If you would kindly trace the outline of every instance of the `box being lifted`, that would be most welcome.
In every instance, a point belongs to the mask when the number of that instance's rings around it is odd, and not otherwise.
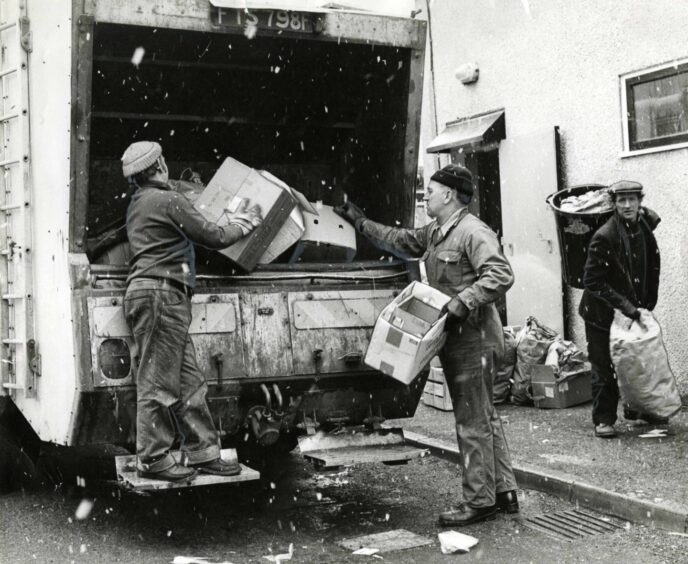
[[[229,222],[226,212],[227,208],[232,209],[238,198],[247,198],[251,205],[260,204],[264,222],[247,236],[220,252],[246,271],[254,269],[260,258],[266,252],[297,204],[295,199],[290,192],[257,171],[229,157],[223,163],[194,204],[197,210],[207,219],[219,225],[225,225]]]
[[[366,364],[406,384],[410,383],[432,359],[443,345],[446,338],[445,328],[446,315],[440,317],[440,310],[451,298],[440,291],[419,282],[413,282],[403,290],[397,298],[384,309],[377,320],[365,358]]]
[[[318,216],[308,212],[303,214],[305,231],[295,249],[290,262],[351,262],[356,254],[356,235],[354,227],[335,213],[332,206],[324,205],[317,206]]]

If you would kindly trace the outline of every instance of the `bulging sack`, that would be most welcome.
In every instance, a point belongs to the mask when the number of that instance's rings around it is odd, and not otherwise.
[[[662,340],[660,326],[650,311],[641,309],[640,321],[631,321],[616,309],[610,332],[610,353],[617,377],[619,389],[624,405],[632,410],[659,418],[669,418],[681,409],[681,401],[674,375],[670,368],[666,351]]]

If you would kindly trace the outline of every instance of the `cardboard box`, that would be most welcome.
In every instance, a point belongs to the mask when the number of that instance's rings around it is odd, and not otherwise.
[[[422,399],[424,404],[443,411],[452,411],[453,409],[449,391],[442,368],[431,365],[429,376],[425,386]]]
[[[548,365],[525,364],[525,375],[530,378],[535,406],[539,408],[550,408],[559,409],[584,403],[592,399],[591,380],[591,372],[587,368],[569,376],[565,380],[561,381],[556,378],[554,368]]]
[[[356,255],[356,237],[355,228],[335,213],[332,206],[320,205],[317,208],[319,215],[315,215],[307,212],[303,214],[305,227],[305,231],[292,256],[290,262],[351,262]]]
[[[282,181],[266,171],[260,171],[261,175],[290,193],[296,201],[297,205],[292,211],[262,256],[258,259],[258,264],[267,264],[274,261],[278,257],[301,239],[305,232],[305,227],[303,213],[306,212],[315,216],[319,215],[314,206],[298,191],[290,187]]]
[[[253,169],[231,158],[227,158],[223,163],[194,204],[197,210],[207,219],[219,225],[226,225],[228,221],[225,209],[234,207],[239,198],[247,198],[252,205],[257,204],[261,207],[264,222],[248,235],[231,246],[219,251],[248,272],[253,269],[272,242],[296,205],[296,200],[288,191]]]
[[[439,311],[451,298],[440,291],[419,282],[413,282],[403,290],[395,300],[384,308],[377,321],[365,357],[365,364],[395,378],[405,384],[409,384],[421,370],[423,370],[444,344],[446,337],[444,329],[446,316],[439,317]],[[398,313],[399,306],[410,298],[415,298],[437,311],[439,318],[431,324],[428,330],[420,336],[409,333],[393,325],[392,320]],[[401,310],[408,314],[408,310]]]

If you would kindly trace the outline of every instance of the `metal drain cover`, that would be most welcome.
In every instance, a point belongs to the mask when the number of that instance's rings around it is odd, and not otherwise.
[[[525,518],[524,522],[526,526],[562,540],[573,541],[586,537],[614,532],[625,527],[624,523],[616,519],[587,511],[577,509],[533,516]]]

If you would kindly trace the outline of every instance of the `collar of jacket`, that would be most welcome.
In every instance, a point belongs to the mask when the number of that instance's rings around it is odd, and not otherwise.
[[[468,213],[468,207],[462,207],[454,212],[447,220],[445,223],[440,226],[436,220],[432,233],[432,239],[436,244],[442,241],[458,224]]]
[[[165,190],[172,190],[172,187],[167,183],[162,182],[154,180],[149,180],[139,186],[140,189],[151,188],[155,188]]]

